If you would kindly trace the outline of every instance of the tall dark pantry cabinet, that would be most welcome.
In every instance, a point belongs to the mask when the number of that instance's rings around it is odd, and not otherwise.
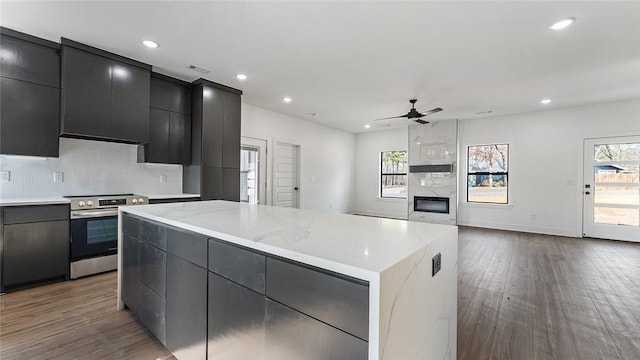
[[[183,166],[183,192],[188,193],[199,193],[202,200],[220,200],[239,201],[240,193],[240,137],[241,97],[242,91],[203,79],[193,81],[192,96],[192,121],[191,164]]]

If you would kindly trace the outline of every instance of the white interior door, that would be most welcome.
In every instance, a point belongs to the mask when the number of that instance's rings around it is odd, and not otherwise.
[[[241,144],[240,193],[240,201],[255,204],[266,204],[267,174],[267,162],[266,158],[267,144],[266,140],[245,137],[241,137]]]
[[[584,146],[583,229],[584,236],[600,238],[640,242],[640,136],[626,137],[585,139]]]
[[[273,188],[274,193],[273,200],[274,205],[286,207],[299,207],[299,185],[298,181],[299,177],[299,146],[281,142],[277,142],[275,148],[275,159],[274,184]]]

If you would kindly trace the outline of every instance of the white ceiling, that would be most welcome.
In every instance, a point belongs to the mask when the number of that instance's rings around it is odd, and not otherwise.
[[[426,119],[432,120],[477,118],[476,113],[491,110],[491,116],[622,99],[640,97],[640,2],[593,1],[585,2],[522,1],[488,2],[303,2],[177,2],[101,2],[91,1],[69,2],[8,2],[0,2],[1,25],[57,42],[64,37],[152,64],[156,71],[190,81],[202,77],[243,90],[243,102],[352,132],[370,131],[386,126],[406,126],[408,120],[400,119],[373,123],[373,119],[403,114],[409,110],[409,98],[417,98],[419,111],[439,106],[445,110]],[[567,16],[576,17],[576,24],[556,33],[548,29],[549,24]],[[140,39],[155,39],[161,46],[154,50],[141,46]],[[186,68],[190,63],[211,71],[207,76]],[[234,76],[238,72],[246,73],[250,79],[240,83]],[[292,96],[293,102],[285,105],[281,100],[283,96]],[[547,97],[554,101],[545,107],[538,102]],[[367,123],[374,125],[369,131],[362,128]]]

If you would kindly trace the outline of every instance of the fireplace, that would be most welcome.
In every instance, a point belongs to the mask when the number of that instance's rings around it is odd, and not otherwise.
[[[414,211],[418,212],[422,212],[439,213],[449,214],[449,197],[432,197],[418,196],[414,196]]]

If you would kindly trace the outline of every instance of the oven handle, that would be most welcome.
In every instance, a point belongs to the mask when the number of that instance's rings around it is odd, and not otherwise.
[[[116,209],[114,210],[92,211],[85,211],[73,212],[75,211],[70,212],[70,218],[72,219],[89,218],[97,217],[112,216],[117,216],[118,214],[118,210]]]

